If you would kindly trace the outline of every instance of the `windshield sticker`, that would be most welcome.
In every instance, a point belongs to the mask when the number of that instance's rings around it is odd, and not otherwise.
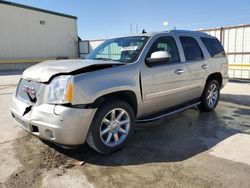
[[[123,51],[136,51],[138,48],[138,46],[126,46],[128,47],[124,47],[120,50]]]

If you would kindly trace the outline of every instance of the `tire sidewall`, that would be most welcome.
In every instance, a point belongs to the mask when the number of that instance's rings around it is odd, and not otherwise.
[[[115,100],[109,100],[105,102],[104,103],[97,111],[91,124],[91,125],[88,136],[87,141],[89,145],[99,152],[103,154],[108,154],[118,150],[124,147],[125,147],[132,137],[134,132],[135,117],[133,109],[131,108],[129,104],[120,100],[119,100],[113,99]],[[120,144],[116,146],[112,147],[110,147],[104,144],[100,137],[100,127],[104,117],[112,110],[116,108],[120,108],[124,110],[128,113],[131,122],[129,132],[127,136],[124,141]]]
[[[215,109],[219,101],[220,97],[220,88],[219,84],[216,80],[212,80],[206,84],[205,89],[202,96],[201,101],[201,105],[203,109],[207,111],[211,111]],[[208,91],[209,89],[212,84],[215,84],[217,88],[218,94],[217,100],[214,106],[212,107],[208,105],[207,99],[208,95]]]

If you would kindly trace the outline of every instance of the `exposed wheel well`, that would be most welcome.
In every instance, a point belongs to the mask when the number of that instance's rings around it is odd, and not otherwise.
[[[137,99],[135,93],[131,91],[118,91],[120,92],[116,92],[108,94],[107,94],[96,99],[92,105],[94,107],[99,107],[104,101],[114,98],[119,99],[126,102],[133,108],[135,115],[137,114]]]
[[[207,79],[206,83],[207,83],[212,80],[214,80],[218,81],[218,82],[221,88],[222,84],[222,77],[221,73],[212,73],[214,74],[210,74]]]

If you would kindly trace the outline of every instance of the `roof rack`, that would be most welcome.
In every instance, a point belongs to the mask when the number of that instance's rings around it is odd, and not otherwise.
[[[169,33],[174,34],[186,34],[201,35],[209,35],[206,33],[198,31],[194,31],[182,30],[170,30]]]

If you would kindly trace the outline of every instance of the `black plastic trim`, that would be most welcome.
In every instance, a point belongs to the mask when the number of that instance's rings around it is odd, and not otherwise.
[[[196,106],[200,104],[201,103],[199,99],[194,99],[196,100],[193,100],[189,102],[179,105],[176,106],[171,108],[166,109],[166,110],[159,113],[147,116],[140,119],[138,119],[137,118],[136,123],[140,123],[151,122],[165,117],[170,116],[177,113],[181,112],[185,110]]]

